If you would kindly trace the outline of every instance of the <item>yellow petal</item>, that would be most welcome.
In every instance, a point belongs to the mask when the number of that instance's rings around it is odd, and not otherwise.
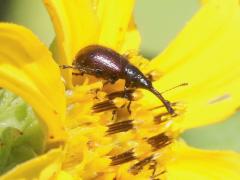
[[[56,180],[74,180],[74,178],[68,173],[64,171],[60,171],[57,175],[56,178]],[[81,180],[80,176],[79,179],[80,180]]]
[[[239,91],[237,91],[240,82],[240,78],[227,82],[222,85],[215,84],[215,87],[211,87],[207,86],[205,91],[201,92],[197,95],[197,91],[191,96],[186,97],[186,101],[188,101],[188,107],[183,120],[176,123],[175,126],[183,130],[195,127],[197,127],[214,123],[224,120],[228,117],[234,114],[239,106],[240,96]],[[239,77],[239,72],[238,75]]]
[[[164,76],[154,85],[160,90],[167,89],[183,82],[190,84],[185,88],[170,92],[164,95],[172,101],[179,101],[186,105],[186,111],[184,115],[183,121],[175,123],[181,129],[185,129],[204,125],[220,121],[233,114],[240,103],[239,94],[237,91],[239,83],[240,68],[240,55],[239,51],[240,31],[240,8],[237,0],[230,0],[226,1],[222,0],[215,1],[213,0],[205,4],[202,8],[167,49],[165,52],[150,63],[151,68],[154,68],[164,72]]]
[[[28,161],[17,166],[13,169],[0,178],[1,178],[1,180],[23,179],[33,179],[38,178],[41,180],[51,179],[60,169],[61,167],[62,149],[54,149],[43,155]]]
[[[57,55],[59,63],[62,64],[71,65],[74,58],[77,52],[82,48],[90,44],[94,44],[97,42],[98,32],[98,25],[96,16],[90,0],[76,0],[72,1],[56,0],[44,0],[46,6],[48,11],[51,16],[54,26],[56,34],[56,38],[58,50],[58,54]],[[71,74],[71,70],[64,70],[63,73],[65,79],[70,87],[72,82]]]
[[[137,53],[138,53],[141,41],[141,37],[139,32],[134,21],[133,16],[128,26],[127,32],[126,32],[122,46],[120,50],[120,52],[125,53],[131,53],[133,51]]]
[[[22,97],[32,106],[46,126],[47,126],[49,134],[49,141],[62,141],[65,137],[63,126],[63,121],[65,117],[65,104],[64,87],[62,83],[58,66],[52,58],[48,50],[32,33],[32,32],[23,27],[12,24],[0,23],[0,87],[6,88]]]
[[[174,156],[174,160],[167,163],[166,175],[167,179],[174,180],[180,178],[186,180],[193,180],[191,179],[198,180],[218,180],[233,179],[235,180],[240,179],[240,154],[234,152],[228,151],[213,151],[201,150],[189,147],[181,143],[177,144],[173,151]]]
[[[188,61],[191,61],[204,51],[209,47],[216,45],[222,35],[228,35],[233,38],[237,33],[238,27],[234,34],[226,34],[229,29],[229,25],[233,31],[234,27],[233,26],[240,27],[236,22],[229,23],[230,20],[237,16],[236,13],[239,9],[238,4],[238,0],[210,0],[210,1],[201,7],[201,8],[178,35],[170,44],[163,53],[153,59],[150,64],[149,69],[153,68],[157,68],[163,72],[167,72],[172,71]],[[228,44],[224,44],[228,49],[237,44],[229,44],[231,46],[227,46]],[[210,58],[202,62],[210,61]],[[216,51],[212,52],[216,54]]]
[[[121,50],[125,36],[126,32],[127,32],[132,15],[132,12],[134,7],[135,1],[133,0],[100,0],[98,4],[97,13],[100,20],[100,31],[99,44],[101,44],[107,46],[116,50]]]
[[[206,3],[210,1],[208,0],[200,0],[201,4],[205,4]]]

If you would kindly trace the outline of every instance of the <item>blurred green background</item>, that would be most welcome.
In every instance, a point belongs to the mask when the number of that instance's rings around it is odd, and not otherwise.
[[[135,10],[135,17],[137,24],[142,36],[142,43],[141,50],[144,55],[150,58],[153,57],[162,51],[181,29],[184,25],[194,14],[200,7],[198,0],[144,0],[138,0]],[[46,45],[50,45],[54,37],[54,31],[47,13],[41,1],[42,0],[0,0],[0,21],[15,22],[13,23],[21,24],[31,29]],[[240,144],[239,140],[240,130],[240,112],[224,122],[209,126],[190,130],[184,133],[183,137],[187,142],[193,146],[208,149],[224,149],[240,151]]]

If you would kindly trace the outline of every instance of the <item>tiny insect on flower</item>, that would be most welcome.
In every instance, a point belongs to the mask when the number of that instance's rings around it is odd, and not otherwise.
[[[115,179],[192,179],[240,179],[240,153],[225,151],[205,151],[190,147],[182,141],[180,135],[184,130],[205,125],[223,120],[234,112],[239,105],[240,100],[239,87],[239,61],[240,57],[238,44],[240,40],[240,9],[238,0],[208,0],[165,51],[158,57],[150,61],[139,54],[140,35],[133,21],[132,14],[134,7],[134,0],[76,0],[72,1],[56,0],[44,0],[52,19],[56,32],[56,49],[54,61],[47,47],[42,44],[32,32],[21,26],[10,24],[0,23],[0,86],[9,89],[25,99],[34,109],[46,127],[48,134],[47,144],[48,148],[44,154],[19,165],[0,178],[7,179]],[[174,115],[166,111],[166,105],[161,104],[148,87],[144,89],[141,80],[147,80],[146,76],[153,80],[153,85],[162,95],[165,89],[168,93],[163,95],[172,103],[168,106],[174,110]],[[82,50],[92,44],[101,44],[101,51],[107,47],[115,51],[109,57],[109,53],[92,53],[99,56],[85,62],[85,58],[90,56]],[[183,81],[189,83],[187,87],[185,83],[178,86],[186,86],[170,92],[167,89]],[[136,53],[128,58],[129,62],[120,55],[128,52],[132,50]],[[132,114],[128,113],[126,108],[128,101],[132,101],[131,108]],[[101,77],[115,83],[104,86],[104,81],[97,77]],[[124,80],[128,87],[134,86],[139,89],[124,89]],[[83,76],[73,76],[75,72],[86,74]],[[59,68],[59,64],[70,68],[65,69]],[[124,59],[122,63],[114,62],[120,59]],[[101,57],[101,64],[96,60]],[[92,49],[99,50],[98,46]]]
[[[127,88],[131,87],[136,88],[142,88],[146,89],[150,91],[158,97],[162,102],[170,114],[174,114],[174,110],[169,102],[170,101],[165,100],[163,96],[153,87],[151,82],[137,67],[133,65],[123,56],[111,49],[103,46],[97,45],[91,45],[80,50],[77,55],[73,62],[73,66],[61,65],[60,67],[65,68],[71,68],[76,69],[80,71],[80,75],[83,75],[84,73],[89,74],[106,79],[109,82],[113,84],[119,79],[125,79],[125,86],[124,90],[125,94],[126,94]],[[123,96],[127,97],[127,95]],[[129,110],[130,113],[130,109]]]

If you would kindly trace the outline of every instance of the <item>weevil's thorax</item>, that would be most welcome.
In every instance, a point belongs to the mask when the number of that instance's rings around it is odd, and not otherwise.
[[[152,84],[150,80],[145,76],[144,75],[138,68],[131,64],[129,64],[125,66],[124,75],[125,73],[125,78],[126,82],[130,84],[130,86],[138,88],[141,88],[148,89],[152,87]]]

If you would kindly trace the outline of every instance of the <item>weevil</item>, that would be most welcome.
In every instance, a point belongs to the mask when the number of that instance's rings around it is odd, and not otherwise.
[[[65,68],[70,68],[77,69],[82,75],[85,73],[97,77],[102,78],[113,84],[118,80],[121,79],[125,80],[125,89],[124,87],[125,93],[128,88],[142,88],[147,90],[151,92],[160,99],[170,114],[174,114],[174,110],[171,105],[169,101],[164,98],[153,86],[151,81],[135,66],[129,62],[127,58],[115,51],[109,48],[99,45],[90,45],[80,50],[77,54],[73,62],[72,66],[64,65],[59,66]]]

